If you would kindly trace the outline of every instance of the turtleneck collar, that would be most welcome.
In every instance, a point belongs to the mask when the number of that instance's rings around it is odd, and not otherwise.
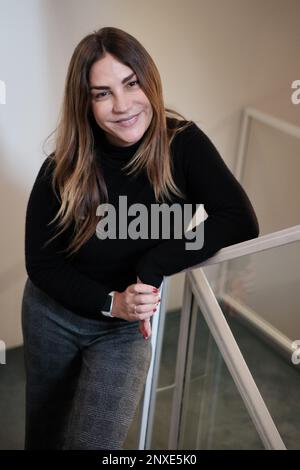
[[[109,142],[103,130],[99,126],[94,135],[96,147],[100,148],[102,157],[106,160],[113,161],[116,165],[119,161],[120,164],[124,164],[124,162],[129,161],[132,156],[133,156],[140,145],[143,141],[144,135],[142,136],[140,140],[131,145],[127,146],[118,146],[113,144]]]

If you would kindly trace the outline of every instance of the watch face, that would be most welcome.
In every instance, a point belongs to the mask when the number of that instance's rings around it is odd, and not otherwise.
[[[108,294],[107,297],[106,301],[103,308],[104,311],[109,312],[111,308],[112,300],[112,296]]]

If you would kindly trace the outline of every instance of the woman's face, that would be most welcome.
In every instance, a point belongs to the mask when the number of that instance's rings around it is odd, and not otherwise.
[[[108,141],[114,145],[121,146],[128,146],[133,144],[140,140],[149,126],[153,115],[152,107],[148,99],[139,85],[137,77],[131,68],[118,61],[111,54],[107,53],[104,57],[93,64],[90,71],[89,80],[92,112],[98,125],[104,130]],[[117,122],[129,118],[134,118],[123,122]]]

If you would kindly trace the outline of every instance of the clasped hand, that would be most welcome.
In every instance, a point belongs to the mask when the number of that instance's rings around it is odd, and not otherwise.
[[[147,340],[151,335],[151,327],[150,318],[155,312],[160,301],[160,293],[158,289],[153,286],[143,283],[137,276],[137,284],[130,284],[125,291],[121,292],[116,291],[114,297],[111,315],[130,321],[135,321],[139,320],[139,331]]]

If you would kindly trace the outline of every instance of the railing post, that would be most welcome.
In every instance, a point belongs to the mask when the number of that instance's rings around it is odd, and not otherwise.
[[[159,371],[164,329],[169,281],[168,277],[164,277],[161,288],[161,301],[159,304],[157,312],[152,316],[152,334],[150,339],[152,346],[152,358],[148,373],[144,391],[144,396],[142,402],[142,410],[140,418],[139,429],[138,448],[139,450],[150,449],[151,445],[152,432],[156,400],[156,393]]]

